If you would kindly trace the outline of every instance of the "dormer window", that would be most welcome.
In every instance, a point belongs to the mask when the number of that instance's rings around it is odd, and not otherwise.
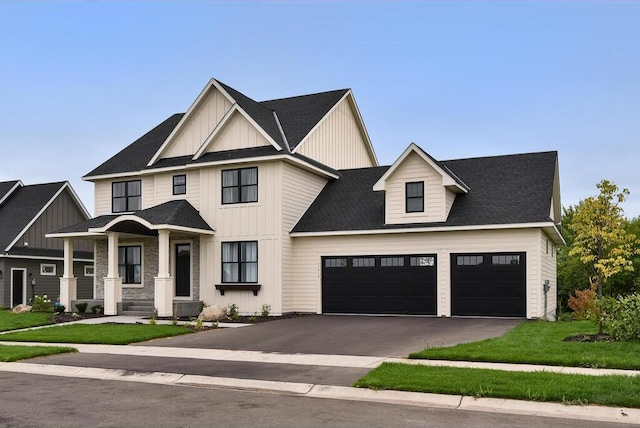
[[[112,212],[115,213],[136,211],[141,209],[141,180],[134,180],[132,181],[116,182],[112,183]]]
[[[406,213],[420,212],[424,212],[424,181],[418,182],[410,182],[406,183],[405,187],[406,201]]]

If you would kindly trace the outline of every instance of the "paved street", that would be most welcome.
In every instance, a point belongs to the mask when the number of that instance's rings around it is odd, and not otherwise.
[[[207,426],[234,427],[317,427],[321,426],[344,427],[429,427],[526,428],[558,427],[603,428],[628,427],[628,425],[586,421],[542,418],[495,413],[476,412],[326,399],[309,398],[279,394],[174,386],[155,385],[139,383],[0,373],[0,428],[107,427],[203,427]]]

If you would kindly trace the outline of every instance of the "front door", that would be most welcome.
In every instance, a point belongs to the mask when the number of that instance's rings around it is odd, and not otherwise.
[[[13,307],[19,304],[25,304],[26,284],[25,280],[26,270],[24,269],[12,269],[11,273],[12,293],[12,302],[11,306]]]
[[[190,297],[191,293],[191,277],[191,265],[190,244],[180,243],[182,244],[176,244],[176,272],[175,276],[176,292],[176,297]]]

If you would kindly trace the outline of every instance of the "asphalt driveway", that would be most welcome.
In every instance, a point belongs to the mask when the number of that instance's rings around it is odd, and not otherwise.
[[[307,315],[298,317],[264,322],[249,327],[216,329],[196,334],[144,342],[140,345],[194,348],[222,349],[293,353],[376,356],[383,357],[406,357],[409,353],[433,346],[446,346],[500,336],[523,321],[519,319],[465,318],[349,316],[331,315]]]

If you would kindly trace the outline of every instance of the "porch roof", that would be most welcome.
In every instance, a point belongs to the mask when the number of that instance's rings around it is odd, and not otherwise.
[[[163,229],[182,231],[203,234],[213,234],[214,230],[209,225],[200,215],[198,211],[186,200],[174,200],[146,209],[130,213],[104,215],[55,231],[45,236],[55,238],[93,236],[98,236],[110,231],[128,232],[132,229],[126,225],[136,224],[138,231],[141,227],[149,232],[153,232]]]

